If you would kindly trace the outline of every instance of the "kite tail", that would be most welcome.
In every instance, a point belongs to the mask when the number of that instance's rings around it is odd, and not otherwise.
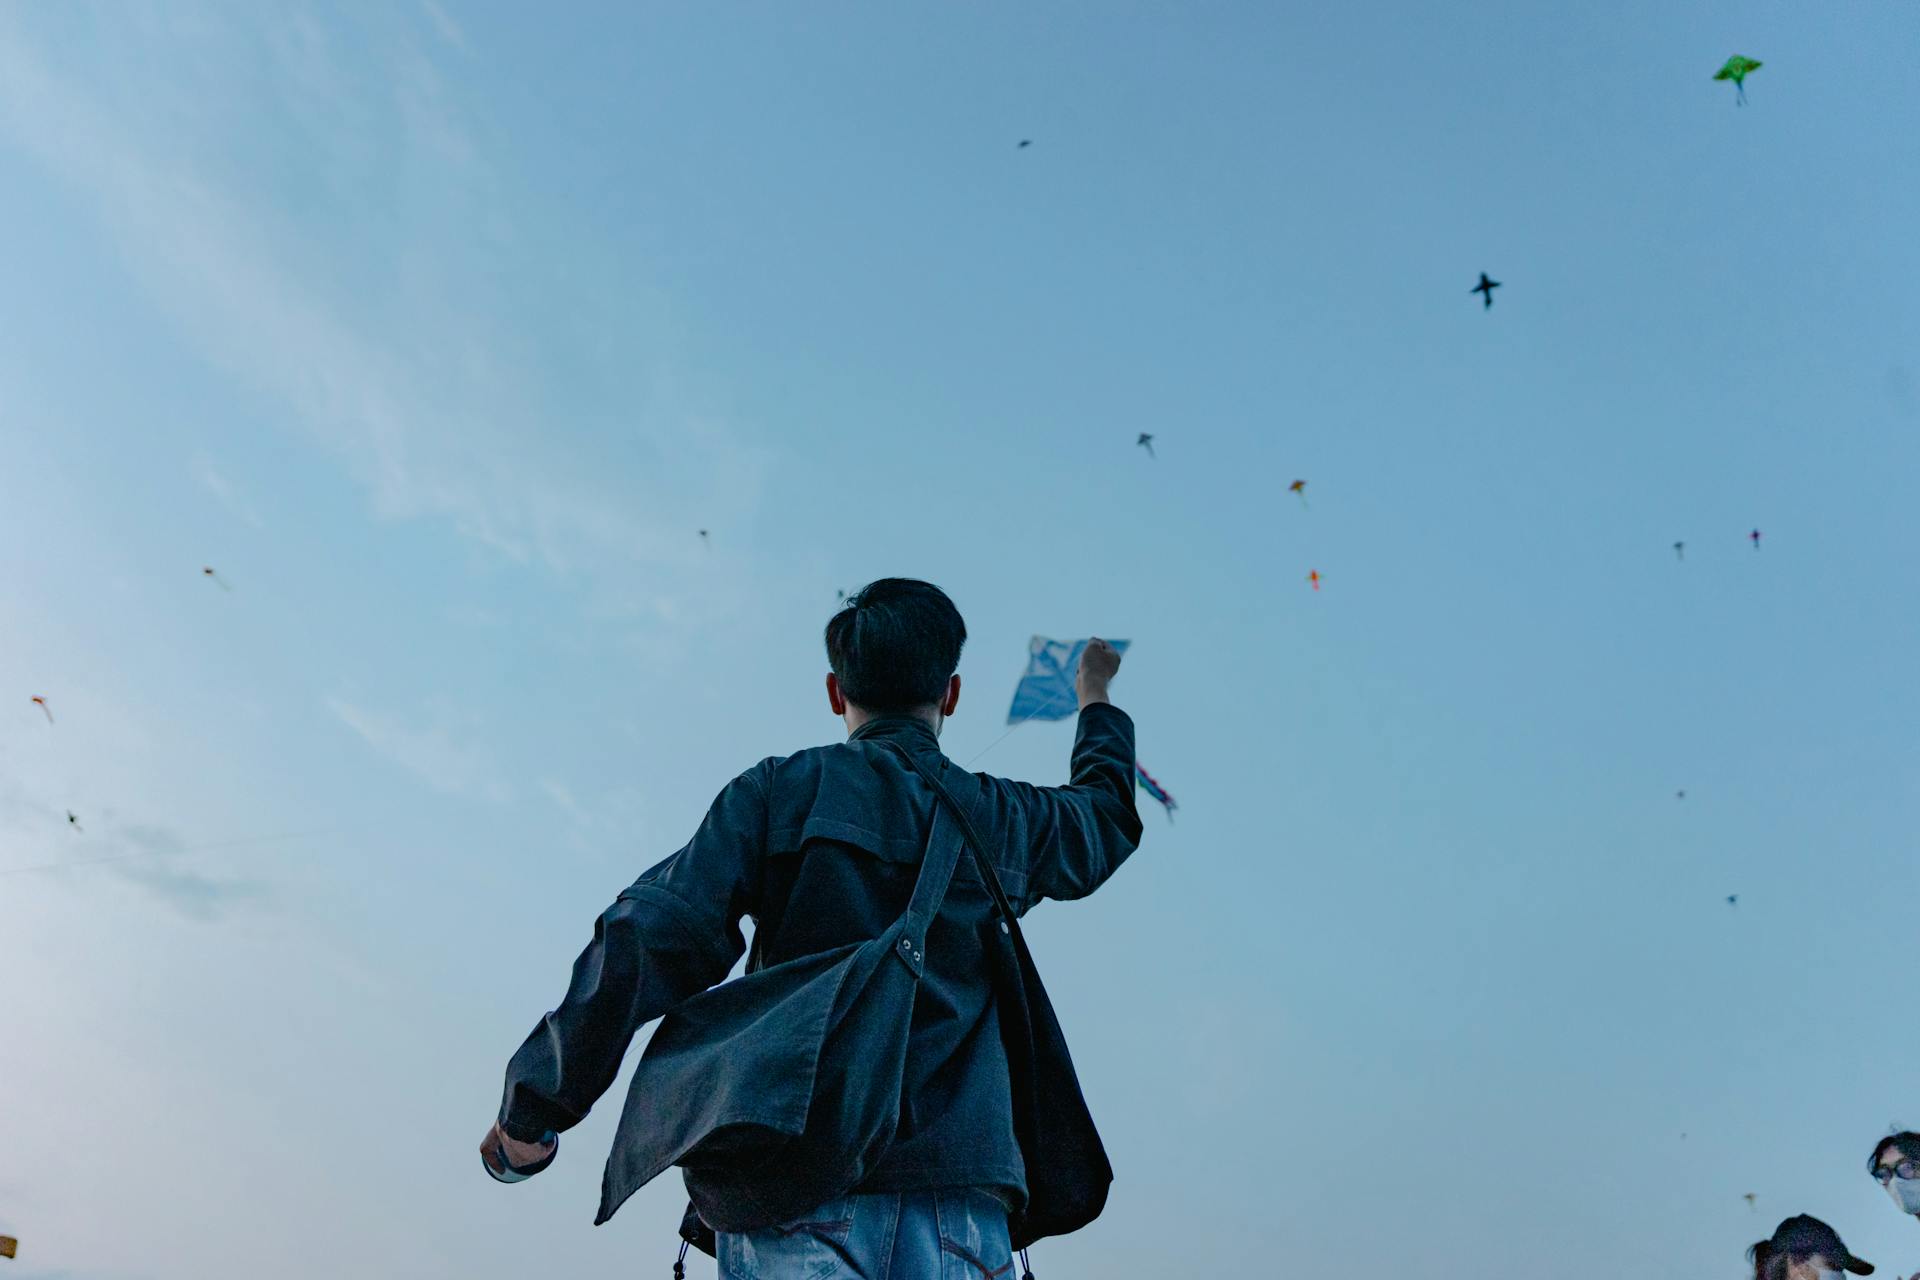
[[[1136,761],[1136,774],[1141,784],[1152,797],[1164,806],[1170,823],[1173,819],[1173,811],[1178,807],[1177,803],[1167,790]]]

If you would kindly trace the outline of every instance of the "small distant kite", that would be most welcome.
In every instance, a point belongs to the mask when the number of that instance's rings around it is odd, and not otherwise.
[[[1737,907],[1738,895],[1734,894],[1727,897],[1726,900],[1729,906]]]
[[[1762,536],[1761,532],[1756,528],[1749,534],[1754,550],[1759,551]]]
[[[1753,1193],[1746,1193],[1743,1197],[1748,1203],[1751,1208],[1757,1208],[1756,1195]]]
[[[231,591],[231,587],[226,583],[212,567],[203,567],[203,576],[207,577],[220,586],[222,590]]]
[[[848,593],[842,589],[836,589],[836,594],[838,601],[844,604],[848,598]]]
[[[1721,69],[1714,74],[1713,79],[1717,81],[1731,81],[1735,84],[1737,92],[1737,105],[1744,105],[1744,79],[1750,73],[1758,69],[1763,65],[1760,61],[1739,55],[1734,55],[1728,59]]]
[[[1140,783],[1150,796],[1162,804],[1166,810],[1169,821],[1173,820],[1173,811],[1178,808],[1177,803],[1167,790],[1142,767],[1136,762],[1135,772]]]
[[[11,1259],[16,1257],[18,1242],[16,1238],[9,1236],[0,1236],[0,1256]]]
[[[698,535],[706,546],[710,546],[710,538],[709,531],[705,529],[699,529]]]
[[[1678,560],[1684,561],[1684,547],[1685,545],[1683,541],[1677,541],[1672,544]]]
[[[1295,494],[1300,498],[1303,508],[1308,506],[1304,492],[1307,482],[1302,479],[1296,479],[1289,487],[1289,491]]]
[[[1683,789],[1676,792],[1676,798],[1680,800],[1685,800],[1687,792]]]
[[[1024,149],[1031,146],[1031,139],[1022,139],[1018,144],[1017,149]]]
[[[75,831],[84,831],[80,825],[77,816],[70,810],[66,812],[68,823]]]
[[[1145,449],[1149,453],[1150,459],[1156,457],[1152,444],[1154,438],[1151,433],[1141,432],[1137,441],[1137,446]]]
[[[1315,592],[1320,590],[1321,575],[1318,574],[1316,569],[1307,576]]]
[[[1501,287],[1500,283],[1490,279],[1486,273],[1482,272],[1479,278],[1479,282],[1470,292],[1483,294],[1483,310],[1491,307],[1493,295],[1493,289]]]
[[[53,724],[53,718],[45,698],[37,695],[31,697],[30,701],[40,707],[45,715],[49,723]]]

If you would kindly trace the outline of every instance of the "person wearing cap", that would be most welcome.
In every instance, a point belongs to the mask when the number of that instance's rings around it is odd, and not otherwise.
[[[1783,1220],[1769,1239],[1755,1243],[1747,1252],[1754,1266],[1754,1280],[1844,1280],[1844,1274],[1871,1275],[1875,1269],[1873,1265],[1852,1255],[1836,1232],[1826,1223],[1807,1215],[1800,1215]]]
[[[1920,1217],[1920,1133],[1902,1131],[1883,1137],[1872,1151],[1867,1170],[1886,1190],[1895,1204],[1904,1213]]]

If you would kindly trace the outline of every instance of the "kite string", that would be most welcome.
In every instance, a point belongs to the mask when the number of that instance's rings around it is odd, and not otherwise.
[[[148,849],[101,857],[7,867],[0,867],[0,876],[29,872],[95,865],[145,857],[161,857],[193,854],[226,848],[311,839],[354,832],[375,824],[359,826],[241,838],[173,849]]]
[[[1044,703],[1019,720],[1010,725],[1008,729],[965,763],[962,767],[968,768],[1026,723],[1052,708],[1062,700],[1063,692],[1057,692]],[[1077,699],[1077,689],[1071,691]]]

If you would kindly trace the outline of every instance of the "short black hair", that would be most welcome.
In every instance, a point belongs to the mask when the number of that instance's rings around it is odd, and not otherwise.
[[[1890,1147],[1895,1148],[1908,1159],[1920,1159],[1920,1134],[1912,1131],[1899,1131],[1882,1138],[1873,1150],[1868,1163],[1868,1173],[1875,1173],[1886,1150]]]
[[[965,623],[951,599],[935,585],[918,579],[882,578],[855,592],[825,626],[825,643],[829,662],[848,701],[875,714],[909,713],[939,702],[957,666],[966,637]]]

